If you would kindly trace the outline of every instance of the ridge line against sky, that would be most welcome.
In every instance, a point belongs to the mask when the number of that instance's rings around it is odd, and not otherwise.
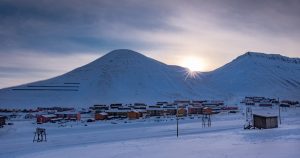
[[[59,75],[90,62],[98,58],[111,50],[123,48],[131,49],[168,64],[184,66],[184,59],[192,58],[201,63],[201,71],[209,71],[215,69],[227,63],[247,51],[267,52],[280,54],[291,57],[299,57],[300,51],[300,29],[300,1],[294,0],[262,0],[258,1],[234,0],[155,0],[151,1],[141,0],[90,0],[86,1],[74,0],[70,1],[30,0],[25,1],[17,0],[0,0],[0,88],[31,82]]]

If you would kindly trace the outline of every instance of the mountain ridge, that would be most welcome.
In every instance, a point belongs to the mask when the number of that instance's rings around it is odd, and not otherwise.
[[[229,100],[247,95],[260,95],[270,97],[275,97],[280,96],[289,99],[300,99],[300,69],[299,58],[290,58],[279,55],[259,53],[255,52],[248,52],[238,57],[231,62],[213,71],[206,73],[199,73],[194,77],[187,77],[188,69],[178,66],[168,65],[139,53],[128,49],[121,49],[112,51],[88,64],[75,69],[62,75],[46,80],[30,83],[3,89],[0,90],[0,106],[15,106],[20,107],[34,106],[52,106],[59,105],[85,107],[94,104],[122,102],[127,103],[139,102],[154,103],[157,101],[172,101],[178,99],[217,99]],[[276,94],[281,91],[285,94]]]
[[[291,57],[282,56],[281,54],[271,54],[259,52],[246,52],[246,53],[236,58],[242,57],[240,58],[245,57],[252,57],[263,58],[271,60],[279,60],[284,61],[290,63],[300,64],[300,58],[294,57],[293,58]]]

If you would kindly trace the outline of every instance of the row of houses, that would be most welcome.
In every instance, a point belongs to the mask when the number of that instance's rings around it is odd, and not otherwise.
[[[36,117],[36,121],[38,124],[50,122],[57,122],[63,120],[70,120],[77,121],[81,120],[81,114],[79,112],[65,111],[63,112],[59,112],[52,114],[45,114],[37,115]]]
[[[112,104],[108,105],[101,104],[95,105],[87,109],[77,111],[73,108],[68,108],[56,106],[54,107],[40,107],[36,109],[32,109],[26,110],[25,108],[26,115],[21,115],[26,119],[36,119],[37,123],[56,122],[63,120],[80,120],[82,114],[84,118],[85,117],[93,117],[97,120],[120,118],[137,119],[142,117],[161,116],[177,115],[180,117],[196,114],[203,114],[203,108],[208,107],[212,110],[212,113],[218,113],[222,110],[237,110],[237,107],[229,108],[224,106],[224,101],[218,101],[196,100],[192,101],[186,100],[176,100],[171,103],[164,101],[158,102],[154,105],[149,105],[142,103],[127,104],[117,103]],[[21,114],[17,112],[23,112],[23,110],[17,109],[10,110],[8,109],[3,109],[4,113],[8,112],[14,115]],[[14,118],[13,116],[9,116],[9,118]]]
[[[151,109],[143,110],[122,110],[116,109],[110,110],[104,111],[106,112],[95,113],[95,120],[102,120],[118,118],[127,118],[131,120],[136,119],[138,119],[144,117],[157,116],[176,115],[176,112],[178,117],[183,117],[187,115],[187,110],[183,108],[179,108],[177,113],[177,109],[169,109],[153,108],[149,108]]]
[[[299,106],[299,102],[297,101],[285,100],[281,100],[281,102],[278,98],[277,100],[273,98],[259,97],[245,97],[241,103],[245,104],[246,105],[256,105],[262,107],[273,107],[275,105],[279,105],[281,107],[286,107]]]
[[[280,103],[280,107],[297,107],[298,106],[299,107],[300,106],[299,101],[284,100],[283,99]]]
[[[246,105],[258,105],[264,107],[268,107],[273,105],[274,104],[278,104],[279,102],[279,101],[273,98],[260,97],[256,96],[247,96],[242,100],[241,104],[242,103]]]
[[[120,103],[116,104],[104,105],[105,104],[99,105],[95,105],[89,108],[95,113],[95,120],[100,120],[116,118],[120,118],[137,119],[141,117],[162,116],[169,116],[176,115],[180,117],[189,115],[202,114],[205,107],[211,109],[211,113],[214,114],[218,113],[224,110],[230,111],[231,110],[238,110],[238,107],[228,107],[224,106],[224,102],[222,101],[174,101],[173,103],[163,102],[159,102],[155,105],[147,105],[142,103],[128,104],[124,105]]]

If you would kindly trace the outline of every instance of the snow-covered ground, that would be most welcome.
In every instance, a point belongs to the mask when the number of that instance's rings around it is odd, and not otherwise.
[[[66,127],[61,127],[57,124],[46,124],[40,125],[32,124],[33,121],[15,121],[13,125],[0,129],[0,157],[22,157],[26,158],[57,157],[103,157],[107,158],[114,157],[181,157],[240,157],[299,157],[300,153],[300,109],[292,108],[282,112],[282,123],[279,128],[259,130],[243,130],[244,117],[241,113],[233,114],[220,114],[212,116],[212,127],[207,128],[202,128],[201,119],[197,117],[191,119],[188,117],[179,121],[179,138],[176,137],[176,120],[169,118],[156,118],[143,120],[129,121],[120,120],[88,123],[85,127],[85,123],[75,122],[67,124]],[[48,142],[32,143],[34,129],[38,126],[47,129]],[[277,109],[256,109],[256,110],[277,112]]]

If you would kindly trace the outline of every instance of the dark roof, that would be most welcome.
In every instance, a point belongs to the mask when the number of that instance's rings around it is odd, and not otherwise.
[[[254,115],[262,117],[267,117],[265,118],[270,117],[279,117],[277,115],[268,113],[255,113],[252,115]]]

